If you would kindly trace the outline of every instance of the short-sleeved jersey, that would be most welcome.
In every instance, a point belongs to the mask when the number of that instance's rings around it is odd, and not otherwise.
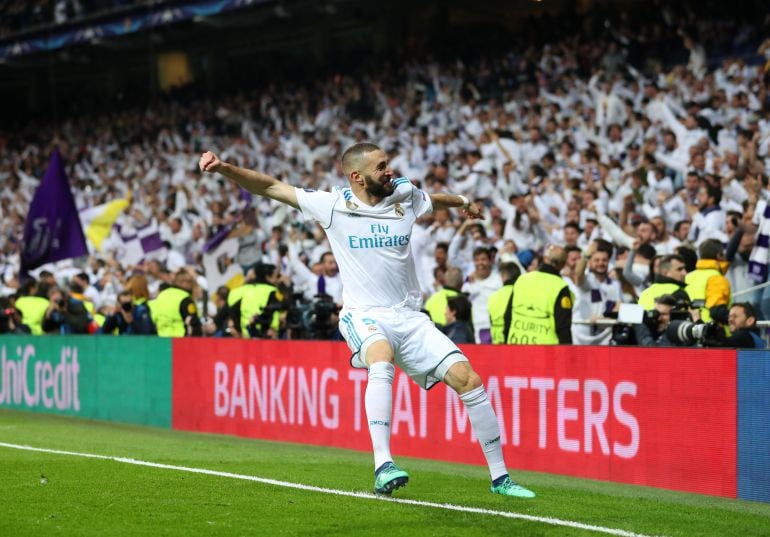
[[[296,189],[299,207],[305,216],[318,221],[326,233],[340,270],[342,281],[344,306],[349,309],[401,306],[419,310],[421,303],[420,288],[410,247],[412,229],[415,219],[433,210],[429,195],[413,185],[405,178],[393,179],[396,186],[395,192],[374,206],[369,206],[357,198],[349,187],[337,188],[330,192]]]

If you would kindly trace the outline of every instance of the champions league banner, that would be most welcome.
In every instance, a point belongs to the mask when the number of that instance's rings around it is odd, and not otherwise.
[[[736,351],[689,349],[638,349],[605,347],[477,346],[463,347],[486,386],[500,423],[502,444],[510,470],[533,470],[736,498]],[[349,367],[347,346],[339,343],[180,339],[173,342],[173,428],[370,451],[371,447],[364,406],[367,371]],[[463,405],[453,391],[440,384],[427,393],[398,370],[393,387],[392,448],[394,454],[484,465],[483,455],[472,433]]]
[[[150,5],[128,10],[123,13],[114,13],[101,20],[92,17],[71,23],[62,28],[51,28],[31,37],[5,41],[0,44],[0,61],[11,59],[33,53],[55,50],[75,45],[93,43],[192,20],[196,20],[265,3],[266,0],[193,0],[186,2],[180,2],[172,6],[166,4]]]

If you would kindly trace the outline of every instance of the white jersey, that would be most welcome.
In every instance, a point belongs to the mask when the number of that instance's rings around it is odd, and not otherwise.
[[[339,268],[342,279],[344,309],[361,309],[379,307],[402,306],[418,310],[421,305],[421,293],[410,246],[412,228],[415,220],[433,209],[428,194],[412,185],[405,177],[393,180],[396,186],[394,193],[374,206],[369,206],[357,198],[349,187],[336,188],[331,192],[296,189],[299,207],[305,216],[317,220],[325,231]]]

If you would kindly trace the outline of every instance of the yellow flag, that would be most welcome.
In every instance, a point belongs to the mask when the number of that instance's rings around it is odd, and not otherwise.
[[[83,229],[87,239],[98,251],[102,252],[102,244],[110,234],[112,227],[119,216],[129,205],[129,199],[119,199],[104,204],[81,210],[79,214]]]

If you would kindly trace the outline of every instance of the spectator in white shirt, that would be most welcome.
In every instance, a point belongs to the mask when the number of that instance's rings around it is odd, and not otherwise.
[[[573,320],[588,321],[594,321],[605,316],[606,312],[615,311],[622,300],[622,290],[619,282],[609,277],[609,262],[613,248],[609,242],[602,240],[596,240],[591,243],[582,259],[578,263],[575,282],[577,289],[575,304],[573,311]],[[609,343],[611,336],[611,326],[604,327],[597,325],[576,324],[573,322],[572,329],[573,343],[587,345],[601,345]]]
[[[474,250],[473,259],[475,270],[468,278],[462,289],[463,292],[468,293],[472,306],[472,315],[476,343],[491,343],[490,324],[488,305],[488,300],[491,295],[502,287],[503,283],[499,273],[493,269],[493,262],[492,251],[488,248],[482,247]]]
[[[693,217],[693,223],[690,233],[690,239],[697,246],[707,239],[716,239],[724,244],[729,240],[725,232],[725,212],[720,208],[721,194],[721,190],[716,186],[705,183],[700,188],[698,194],[698,211]]]

